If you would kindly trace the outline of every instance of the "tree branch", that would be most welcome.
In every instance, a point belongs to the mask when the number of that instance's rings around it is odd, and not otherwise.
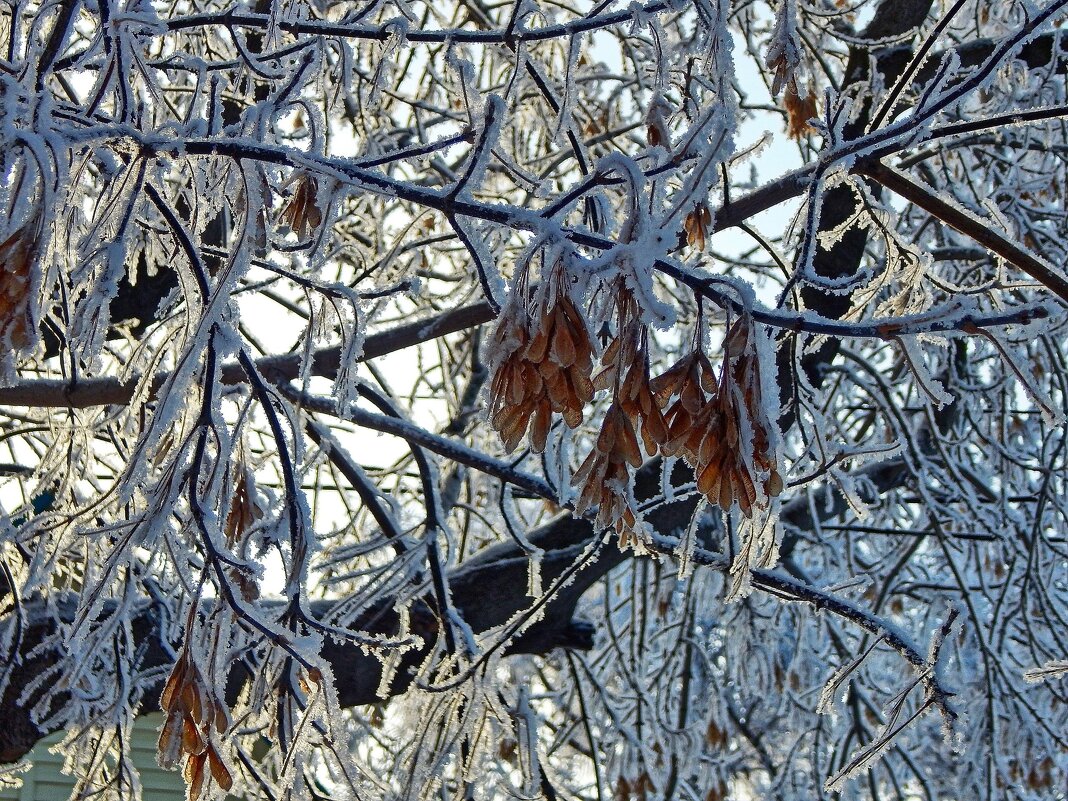
[[[972,215],[959,206],[940,197],[902,172],[876,161],[858,165],[857,171],[872,178],[901,197],[930,213],[935,217],[999,256],[1026,273],[1060,297],[1068,303],[1068,281],[1052,267],[978,217]]]
[[[142,376],[135,376],[126,382],[111,376],[81,381],[75,384],[55,379],[35,379],[0,388],[0,405],[69,408],[84,408],[103,405],[124,405],[130,401]],[[494,317],[487,303],[476,303],[443,313],[432,318],[403,324],[387,331],[366,337],[360,361],[368,360],[487,322]],[[256,360],[257,368],[265,375],[290,380],[298,377],[303,354],[297,353],[267,356]],[[313,352],[311,371],[316,375],[334,378],[340,365],[340,346],[332,346]],[[221,382],[232,385],[245,382],[248,376],[237,362],[223,365],[221,369]],[[162,370],[152,378],[152,394],[157,393],[171,373]]]

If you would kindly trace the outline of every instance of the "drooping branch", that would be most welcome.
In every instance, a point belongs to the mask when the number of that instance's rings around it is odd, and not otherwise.
[[[0,405],[68,408],[83,408],[105,405],[124,405],[130,401],[141,378],[135,376],[125,382],[115,376],[83,380],[75,384],[55,379],[35,379],[0,388]],[[368,360],[484,323],[492,319],[492,312],[487,303],[475,303],[422,320],[402,324],[388,331],[366,337],[360,360]],[[265,356],[255,362],[260,372],[278,379],[293,379],[298,376],[303,358],[301,353]],[[341,349],[337,345],[314,351],[310,370],[313,374],[333,378],[339,369]],[[223,365],[219,379],[225,384],[243,383],[248,377],[240,365],[235,362]],[[171,374],[162,370],[152,378],[152,394],[156,393]]]

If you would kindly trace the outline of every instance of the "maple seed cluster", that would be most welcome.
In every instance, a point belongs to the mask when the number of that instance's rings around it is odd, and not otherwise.
[[[633,780],[628,780],[623,774],[618,778],[614,794],[614,801],[648,801],[656,796],[656,788],[648,771],[644,770]]]
[[[665,455],[682,457],[695,471],[698,490],[712,502],[727,510],[736,501],[742,513],[748,517],[760,499],[777,496],[784,487],[777,469],[771,443],[770,423],[765,414],[761,394],[759,367],[750,323],[743,317],[728,332],[719,380],[715,380],[713,368],[700,348],[696,347],[652,383],[658,402],[665,404],[674,398],[665,415],[669,435],[661,450]],[[748,425],[749,435],[745,435],[742,425]]]
[[[809,85],[802,96],[802,87],[799,80],[800,55],[783,41],[774,42],[767,55],[766,66],[775,72],[771,95],[776,98],[784,87],[783,107],[787,114],[787,137],[798,140],[814,130],[809,123],[810,119],[818,116],[815,88]]]
[[[637,522],[631,500],[629,467],[641,466],[642,457],[637,434],[639,430],[647,454],[655,455],[668,434],[661,410],[650,389],[649,371],[648,333],[640,318],[640,310],[631,292],[620,282],[616,289],[616,316],[620,331],[606,349],[601,360],[602,369],[594,380],[594,389],[611,391],[613,399],[604,419],[594,448],[572,478],[572,485],[581,488],[575,512],[581,514],[594,507],[598,509],[596,524],[603,527],[615,526],[622,547],[641,542],[636,532]]]
[[[167,715],[158,743],[158,761],[163,768],[172,769],[184,754],[187,758],[184,775],[189,791],[189,801],[197,801],[204,789],[208,773],[223,790],[230,790],[233,783],[232,777],[211,740],[210,732],[213,726],[220,736],[230,727],[231,723],[228,707],[215,696],[186,648],[174,666],[160,699],[160,707]]]
[[[502,355],[492,378],[490,394],[490,421],[501,436],[507,452],[513,451],[529,428],[531,448],[536,452],[543,452],[554,413],[560,413],[568,427],[574,428],[582,423],[584,406],[592,401],[594,392],[592,380],[593,347],[584,318],[569,296],[566,271],[558,264],[538,289],[538,297],[531,313],[526,274],[521,275],[514,294],[517,299],[502,310],[493,338],[493,352]]]
[[[265,513],[256,496],[254,480],[252,472],[241,458],[238,464],[237,473],[230,508],[226,517],[224,530],[227,544],[232,550],[244,551],[248,545],[248,534]],[[259,588],[255,577],[245,566],[235,566],[228,569],[230,577],[238,588],[245,602],[251,603],[259,599]]]
[[[777,469],[772,423],[765,411],[758,357],[751,319],[743,317],[728,330],[719,377],[700,346],[700,327],[690,352],[659,377],[651,380],[648,332],[637,301],[621,277],[614,288],[616,335],[603,352],[597,377],[589,379],[592,349],[584,319],[565,292],[562,270],[554,270],[532,317],[527,311],[525,280],[520,280],[513,295],[522,299],[502,310],[493,341],[493,353],[502,354],[491,381],[490,418],[510,453],[531,426],[531,449],[542,452],[553,412],[559,412],[572,429],[581,423],[583,406],[592,400],[594,390],[607,390],[612,398],[590,452],[570,481],[579,491],[574,510],[579,516],[595,509],[597,526],[616,529],[622,547],[641,544],[631,488],[631,469],[640,467],[644,456],[679,456],[694,468],[699,491],[724,510],[737,503],[743,515],[751,516],[753,508],[780,494],[784,486]]]

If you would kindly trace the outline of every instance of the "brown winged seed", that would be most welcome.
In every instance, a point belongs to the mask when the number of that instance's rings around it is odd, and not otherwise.
[[[295,233],[299,240],[306,240],[318,229],[322,222],[323,215],[317,204],[318,185],[314,178],[306,174],[300,174],[294,181],[294,188],[289,199],[283,207],[279,215],[280,222],[286,225]]]
[[[572,478],[572,485],[581,489],[575,505],[575,513],[579,515],[597,507],[596,525],[601,528],[614,527],[620,538],[620,547],[640,542],[636,532],[637,519],[631,504],[629,466],[640,467],[642,458],[633,424],[617,402],[613,402],[607,412],[594,447]]]
[[[711,212],[705,203],[699,201],[684,220],[684,227],[687,245],[696,246],[698,250],[704,251],[707,237],[712,223]]]
[[[0,341],[16,349],[21,349],[30,345],[33,322],[30,303],[31,271],[39,250],[40,238],[40,217],[33,214],[25,223],[0,244]]]

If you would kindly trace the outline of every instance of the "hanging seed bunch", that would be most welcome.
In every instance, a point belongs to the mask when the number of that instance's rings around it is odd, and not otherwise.
[[[760,378],[760,368],[750,320],[743,317],[731,327],[726,340],[719,379],[715,381],[713,368],[699,346],[699,334],[692,351],[652,383],[658,401],[665,405],[674,398],[665,415],[669,435],[662,450],[667,455],[678,455],[694,468],[698,489],[712,502],[727,510],[736,502],[745,516],[750,517],[754,507],[779,494],[783,486],[777,467],[771,424],[764,409]]]
[[[163,767],[172,770],[182,756],[187,758],[184,771],[191,801],[197,801],[204,789],[208,773],[224,791],[232,788],[232,777],[211,740],[212,726],[220,736],[229,729],[231,722],[228,708],[211,690],[200,669],[187,648],[182,652],[169,677],[160,700],[160,706],[167,716],[158,743],[158,762]]]
[[[765,66],[775,72],[771,94],[776,98],[782,88],[796,82],[802,56],[801,45],[797,29],[796,4],[793,0],[781,0],[777,9],[771,38],[765,58]]]
[[[683,457],[692,467],[696,463],[704,442],[709,439],[708,447],[714,447],[715,442],[706,436],[709,418],[715,412],[713,399],[717,390],[717,382],[714,370],[703,350],[696,345],[691,351],[665,372],[652,381],[651,386],[659,405],[667,407],[664,417],[668,432],[662,451],[665,455]]]
[[[530,447],[537,453],[544,450],[553,412],[561,414],[568,427],[574,428],[582,423],[584,406],[592,400],[594,392],[592,380],[593,346],[584,317],[570,297],[568,275],[561,259],[544,277],[530,312],[528,279],[525,269],[519,276],[509,302],[500,314],[491,342],[496,363],[490,388],[490,417],[492,425],[500,434],[507,452],[513,451],[530,427]]]
[[[699,201],[684,220],[684,230],[686,244],[703,252],[712,224],[712,216],[707,204]]]
[[[611,391],[622,412],[628,417],[633,428],[640,431],[648,456],[656,455],[668,435],[660,405],[656,400],[650,386],[650,363],[647,328],[641,320],[640,309],[632,293],[622,283],[617,287],[616,313],[619,324],[618,334],[607,347],[601,361],[602,369],[594,380],[594,388]]]
[[[539,290],[539,301],[535,310],[533,335],[526,356],[536,367],[543,378],[554,412],[560,413],[569,427],[574,428],[582,423],[584,406],[593,400],[594,390],[591,378],[594,352],[584,316],[575,306],[569,295],[569,278],[561,260]]]
[[[740,457],[735,468],[735,474],[748,472],[753,484],[762,488],[765,499],[778,496],[784,487],[777,463],[777,444],[774,439],[774,424],[767,414],[761,381],[761,369],[752,320],[746,315],[735,323],[728,335],[724,355],[724,375],[733,378],[729,383],[721,377],[720,396],[725,395],[728,387],[731,391],[734,420],[745,422],[752,433],[752,441],[738,452]]]
[[[639,307],[632,294],[620,280],[616,287],[616,311],[618,333],[606,349],[601,361],[602,369],[594,380],[594,388],[612,391],[613,400],[606,413],[594,447],[572,479],[572,485],[581,489],[575,511],[580,514],[597,507],[596,525],[603,527],[614,527],[620,538],[620,547],[640,544],[631,488],[630,467],[639,468],[643,458],[638,439],[639,430],[647,455],[655,455],[668,435],[661,410],[650,388],[649,373],[648,332],[641,320]]]
[[[813,130],[808,121],[818,115],[815,88],[802,84],[802,49],[797,28],[797,9],[794,0],[782,0],[778,7],[770,43],[766,54],[765,65],[774,72],[772,95],[777,98],[784,88],[783,107],[787,114],[787,136],[793,139],[800,139]]]
[[[39,251],[41,231],[40,216],[35,214],[0,244],[0,341],[17,350],[27,347],[32,342],[33,320],[31,305],[31,272]]]

